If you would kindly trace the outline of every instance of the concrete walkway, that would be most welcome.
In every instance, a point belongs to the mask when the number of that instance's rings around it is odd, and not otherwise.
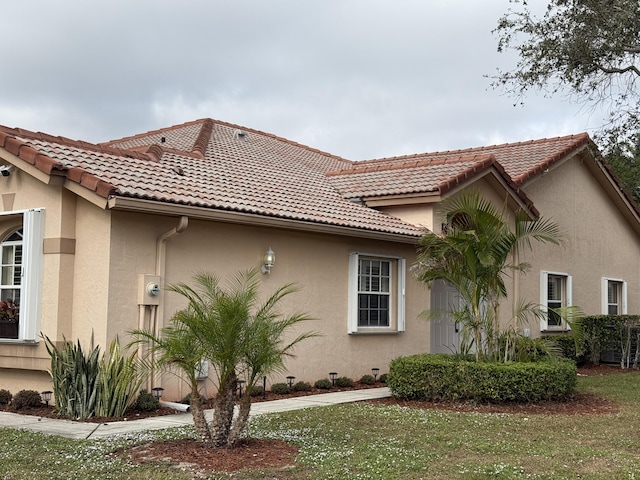
[[[157,429],[193,425],[192,413],[180,413],[129,421],[121,421],[98,424],[54,419],[4,412],[0,412],[0,427],[25,429],[33,431],[76,439],[93,439]],[[390,393],[387,387],[329,393],[289,398],[273,401],[252,403],[251,416],[279,412],[289,411],[312,407],[319,407],[389,397]],[[211,420],[213,411],[206,410],[207,420]]]

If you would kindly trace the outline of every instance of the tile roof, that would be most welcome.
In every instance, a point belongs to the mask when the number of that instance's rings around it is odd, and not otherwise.
[[[495,167],[506,181],[513,183],[492,154],[480,154],[478,155],[443,158],[435,158],[382,163],[368,162],[364,165],[360,162],[351,168],[328,172],[327,176],[334,186],[349,198],[363,198],[393,195],[414,194],[436,192],[440,194],[445,194],[455,186],[471,177],[475,176],[491,167]],[[514,183],[512,187],[517,190]]]
[[[397,164],[411,162],[444,162],[465,157],[471,159],[475,156],[484,155],[492,155],[505,171],[517,185],[522,185],[532,178],[543,172],[554,163],[560,160],[570,153],[589,143],[590,139],[587,133],[522,142],[441,152],[434,152],[369,160],[358,163],[358,168]]]
[[[209,119],[191,122],[99,144],[92,144],[25,130],[0,127],[0,146],[49,175],[62,175],[105,198],[118,196],[237,212],[416,237],[424,233],[423,229],[352,200],[368,197],[436,192],[443,195],[456,185],[493,168],[529,206],[529,200],[519,186],[574,150],[590,141],[587,134],[454,151],[440,152],[354,162],[263,132]]]
[[[104,197],[119,196],[232,211],[416,237],[424,233],[423,229],[394,217],[348,200],[326,181],[325,172],[340,168],[353,162],[264,133],[220,122],[205,119],[97,145],[23,130],[0,127],[0,146],[21,158],[50,174],[56,172]]]

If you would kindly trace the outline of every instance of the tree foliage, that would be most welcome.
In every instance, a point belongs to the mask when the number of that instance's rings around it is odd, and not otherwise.
[[[558,244],[561,240],[559,228],[555,223],[542,219],[531,221],[523,213],[516,213],[515,228],[510,228],[510,221],[488,201],[475,191],[443,202],[442,214],[446,221],[446,231],[441,235],[430,232],[421,237],[417,263],[415,267],[419,279],[430,286],[435,280],[444,280],[456,288],[462,301],[459,307],[453,306],[452,316],[462,325],[462,346],[474,347],[477,360],[499,358],[499,338],[500,334],[499,315],[500,303],[508,294],[504,279],[512,272],[526,272],[530,265],[520,261],[520,251],[532,248],[533,242]],[[524,317],[523,312],[533,312],[533,307],[514,298],[513,319],[512,326],[515,333],[519,333],[519,324]],[[508,343],[504,351],[511,351]]]
[[[494,87],[502,88],[519,99],[530,89],[537,89],[553,94],[564,90],[581,102],[593,108],[600,105],[610,112],[609,122],[601,134],[610,143],[616,143],[631,133],[638,131],[640,124],[640,98],[636,84],[640,71],[637,64],[640,53],[640,3],[636,0],[549,0],[544,16],[538,16],[533,12],[527,0],[509,0],[513,6],[500,18],[495,32],[498,37],[498,51],[515,50],[520,58],[516,67],[509,71],[499,71],[493,82]]]
[[[622,143],[615,143],[608,146],[605,152],[605,157],[629,194],[632,196],[636,203],[640,204],[640,134],[637,133]]]
[[[147,331],[136,330],[134,342],[150,345],[149,352],[156,365],[178,370],[191,388],[190,403],[197,434],[203,443],[218,448],[235,446],[248,422],[252,392],[261,377],[284,369],[284,360],[299,342],[316,334],[307,332],[289,337],[290,331],[300,323],[310,319],[307,315],[299,313],[284,316],[276,309],[283,299],[297,290],[293,284],[287,284],[279,288],[261,303],[259,296],[260,273],[256,270],[235,274],[225,285],[211,273],[201,273],[194,276],[194,286],[183,283],[169,286],[169,290],[181,294],[187,301],[187,306],[175,314],[170,325],[163,328],[159,336]],[[211,424],[207,424],[201,402],[196,372],[202,360],[210,362],[213,372],[212,378],[217,391],[214,401],[214,414]],[[240,380],[244,381],[245,387],[241,397],[236,396]],[[234,416],[234,409],[239,402],[239,412]]]

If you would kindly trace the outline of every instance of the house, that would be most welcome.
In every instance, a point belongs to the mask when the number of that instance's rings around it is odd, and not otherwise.
[[[540,214],[559,223],[568,237],[565,248],[538,246],[530,256],[531,272],[510,282],[514,293],[548,306],[579,305],[588,313],[640,311],[640,218],[636,206],[602,160],[587,134],[480,148],[354,162],[258,131],[209,119],[204,119],[101,144],[94,144],[0,126],[0,243],[2,266],[0,297],[9,308],[12,299],[19,306],[14,319],[0,318],[0,387],[16,391],[24,388],[49,389],[49,359],[39,333],[57,341],[77,339],[88,347],[91,337],[104,349],[115,336],[123,338],[135,327],[159,330],[184,303],[179,295],[165,291],[164,285],[190,281],[194,273],[211,270],[221,276],[264,265],[265,252],[275,252],[275,262],[265,262],[262,288],[267,293],[288,282],[296,282],[302,291],[286,299],[285,310],[307,312],[316,320],[305,326],[322,334],[299,345],[296,357],[287,361],[288,375],[311,382],[335,372],[356,379],[378,367],[383,374],[391,358],[419,352],[456,350],[455,324],[446,320],[430,323],[419,318],[420,313],[434,305],[447,305],[447,286],[437,284],[430,292],[411,275],[418,239],[428,230],[440,233],[438,206],[444,198],[474,189],[513,212],[522,210],[533,219]],[[186,394],[180,381],[166,375],[162,380],[166,399],[177,399]],[[528,328],[534,337],[548,331],[561,331],[567,327],[552,317]],[[269,383],[285,381],[275,376]]]

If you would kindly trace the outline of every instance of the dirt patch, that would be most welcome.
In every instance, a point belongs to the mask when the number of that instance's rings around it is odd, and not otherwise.
[[[219,472],[232,472],[243,469],[257,470],[262,469],[282,469],[293,465],[298,454],[298,448],[283,441],[251,438],[243,441],[235,449],[217,449],[213,450],[194,439],[187,439],[156,442],[139,446],[118,453],[134,463],[159,462],[166,462],[180,468],[193,472],[205,473],[214,471]]]

